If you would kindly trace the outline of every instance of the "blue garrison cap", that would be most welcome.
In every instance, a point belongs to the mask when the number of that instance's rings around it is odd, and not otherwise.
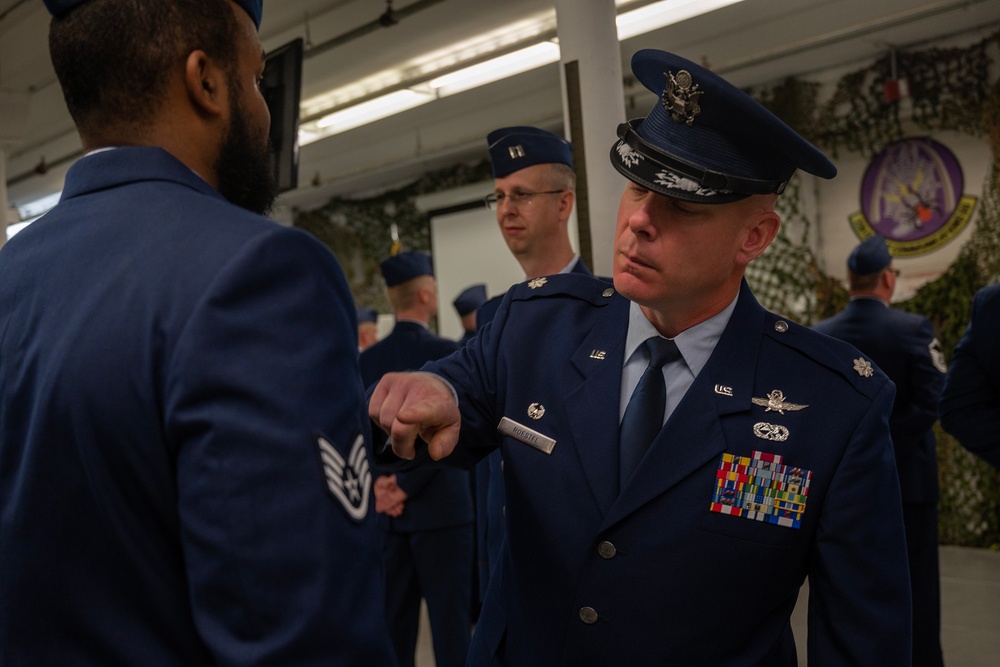
[[[632,58],[631,66],[636,78],[659,98],[647,116],[621,124],[618,129],[618,139],[611,151],[611,163],[624,176],[648,189],[674,198],[701,203],[728,203],[756,194],[781,193],[797,168],[824,178],[834,178],[837,170],[825,155],[743,91],[697,64],[667,52],[647,49],[638,51]]]
[[[377,323],[378,314],[375,309],[367,307],[357,307],[357,319],[359,324],[364,323]]]
[[[884,237],[876,234],[862,241],[850,254],[847,261],[848,267],[853,274],[863,275],[875,273],[887,267],[891,262],[891,257]]]
[[[408,251],[389,257],[381,262],[380,267],[387,286],[392,287],[424,275],[433,275],[433,269],[430,254],[416,251]]]
[[[463,317],[469,313],[475,311],[487,301],[485,284],[475,284],[464,289],[453,301],[453,305],[460,317]]]
[[[570,142],[550,132],[537,128],[526,126],[514,126],[495,130],[487,136],[487,140],[494,178],[502,178],[512,173],[537,164],[560,163],[573,167],[572,151]]]
[[[53,16],[59,16],[82,4],[88,0],[44,0],[46,7]],[[262,16],[262,8],[263,0],[233,0],[248,13],[253,20],[257,29],[259,30]]]

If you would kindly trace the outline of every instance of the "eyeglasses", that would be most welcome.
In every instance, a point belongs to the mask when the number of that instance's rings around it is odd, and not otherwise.
[[[894,276],[898,278],[902,272],[898,269],[895,268],[891,268],[887,270],[895,275]]]
[[[496,193],[485,196],[484,201],[487,208],[491,210],[497,210],[504,201],[508,201],[515,206],[525,206],[530,205],[532,198],[537,195],[559,194],[565,192],[565,189],[535,192],[525,191],[514,191],[509,194],[503,193]]]

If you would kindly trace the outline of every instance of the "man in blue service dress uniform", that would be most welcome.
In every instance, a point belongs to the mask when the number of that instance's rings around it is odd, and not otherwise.
[[[421,597],[426,600],[437,667],[462,666],[467,656],[471,630],[471,578],[473,563],[473,514],[468,471],[444,466],[378,476],[375,485],[379,523],[382,532],[386,587],[387,624],[400,666],[412,666],[417,642]],[[427,325],[437,313],[438,297],[430,256],[420,252],[407,252],[389,257],[380,264],[396,319],[393,332],[361,354],[360,364],[364,384],[372,385],[388,372],[418,369],[427,361],[441,359],[458,349],[458,343],[431,333]]]
[[[885,239],[876,234],[862,242],[852,251],[847,260],[850,301],[842,312],[815,325],[814,329],[854,345],[894,381],[896,392],[890,426],[902,498],[913,606],[913,665],[933,667],[943,665],[940,637],[940,596],[937,507],[939,491],[936,443],[932,429],[938,415],[938,403],[947,368],[930,319],[888,307],[898,278]]]
[[[621,199],[614,248],[614,286],[582,275],[551,276],[519,285],[508,293],[493,322],[459,353],[424,367],[424,373],[389,375],[371,393],[369,413],[389,434],[396,454],[414,457],[416,435],[428,443],[419,458],[452,455],[462,464],[497,446],[504,454],[507,536],[470,648],[470,665],[797,665],[790,619],[801,584],[809,577],[809,665],[907,665],[910,661],[910,598],[900,500],[888,423],[895,390],[885,375],[853,348],[763,310],[743,280],[746,265],[769,246],[781,222],[772,205],[797,168],[829,179],[836,169],[821,153],[737,88],[693,63],[662,51],[642,50],[632,58],[632,71],[660,99],[645,118],[620,125],[611,163],[630,180]]]
[[[528,126],[498,128],[487,135],[487,141],[495,184],[494,193],[486,197],[486,204],[496,212],[498,225],[505,242],[524,272],[526,280],[562,273],[593,274],[572,247],[567,225],[575,202],[576,178],[570,142],[548,131]],[[490,573],[498,560],[505,533],[503,476],[501,457],[497,450],[474,468],[477,518],[477,573],[481,598],[485,595]],[[477,330],[483,329],[495,316],[503,297],[498,295],[486,302],[477,312]]]
[[[1000,283],[979,290],[974,296],[970,321],[966,331],[956,347],[951,362],[941,400],[941,426],[967,449],[1000,470],[1000,346],[996,345],[1000,337]]]
[[[269,208],[275,191],[267,146],[269,114],[256,84],[263,70],[259,0],[116,1],[45,0],[53,15],[49,50],[87,154],[69,169],[60,204],[2,248],[0,270],[0,663],[6,666],[393,665],[385,624],[367,441],[370,437],[356,351],[354,305],[345,280],[332,255],[313,238],[255,214]]]

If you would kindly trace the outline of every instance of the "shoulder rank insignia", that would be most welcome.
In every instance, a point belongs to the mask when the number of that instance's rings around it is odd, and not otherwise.
[[[873,376],[874,372],[871,362],[861,358],[853,359],[853,370],[863,377],[867,378]]]
[[[372,482],[372,477],[363,436],[359,433],[354,441],[349,456],[346,460],[336,448],[323,436],[318,436],[316,440],[323,469],[329,491],[354,521],[362,521],[367,514]]]
[[[538,277],[540,278],[535,278],[529,281],[528,284],[529,288],[533,290],[539,288],[543,286],[548,282],[546,277]]]
[[[783,415],[785,410],[792,411],[797,411],[808,407],[808,405],[791,403],[785,401],[783,392],[779,389],[775,389],[768,394],[767,398],[752,398],[752,403],[766,407],[765,412],[775,411]]]

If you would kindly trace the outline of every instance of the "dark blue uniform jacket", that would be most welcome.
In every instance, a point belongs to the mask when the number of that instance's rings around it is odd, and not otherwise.
[[[473,638],[470,665],[797,665],[789,618],[804,579],[810,582],[809,665],[902,665],[910,663],[910,603],[901,507],[888,425],[894,390],[887,378],[849,346],[765,312],[745,284],[730,321],[713,354],[623,490],[618,488],[619,393],[629,306],[607,283],[583,276],[561,275],[518,285],[508,293],[493,322],[456,354],[423,368],[445,377],[456,388],[464,422],[457,458],[468,464],[493,446],[502,449],[506,495],[507,537]],[[774,463],[754,468],[756,481],[777,473],[811,479],[798,528],[731,515],[712,499],[730,481],[725,454],[739,464],[751,461],[757,451]],[[556,441],[551,454],[496,430],[503,417]],[[765,400],[777,391],[800,408],[782,410]]]
[[[121,148],[84,157],[69,170],[61,203],[2,248],[0,263],[0,664],[14,666],[381,665],[393,662],[386,632],[366,439],[371,436],[357,362],[355,309],[345,279],[330,252],[311,237],[233,206],[188,168],[160,148]],[[319,433],[330,445],[320,450]]]

